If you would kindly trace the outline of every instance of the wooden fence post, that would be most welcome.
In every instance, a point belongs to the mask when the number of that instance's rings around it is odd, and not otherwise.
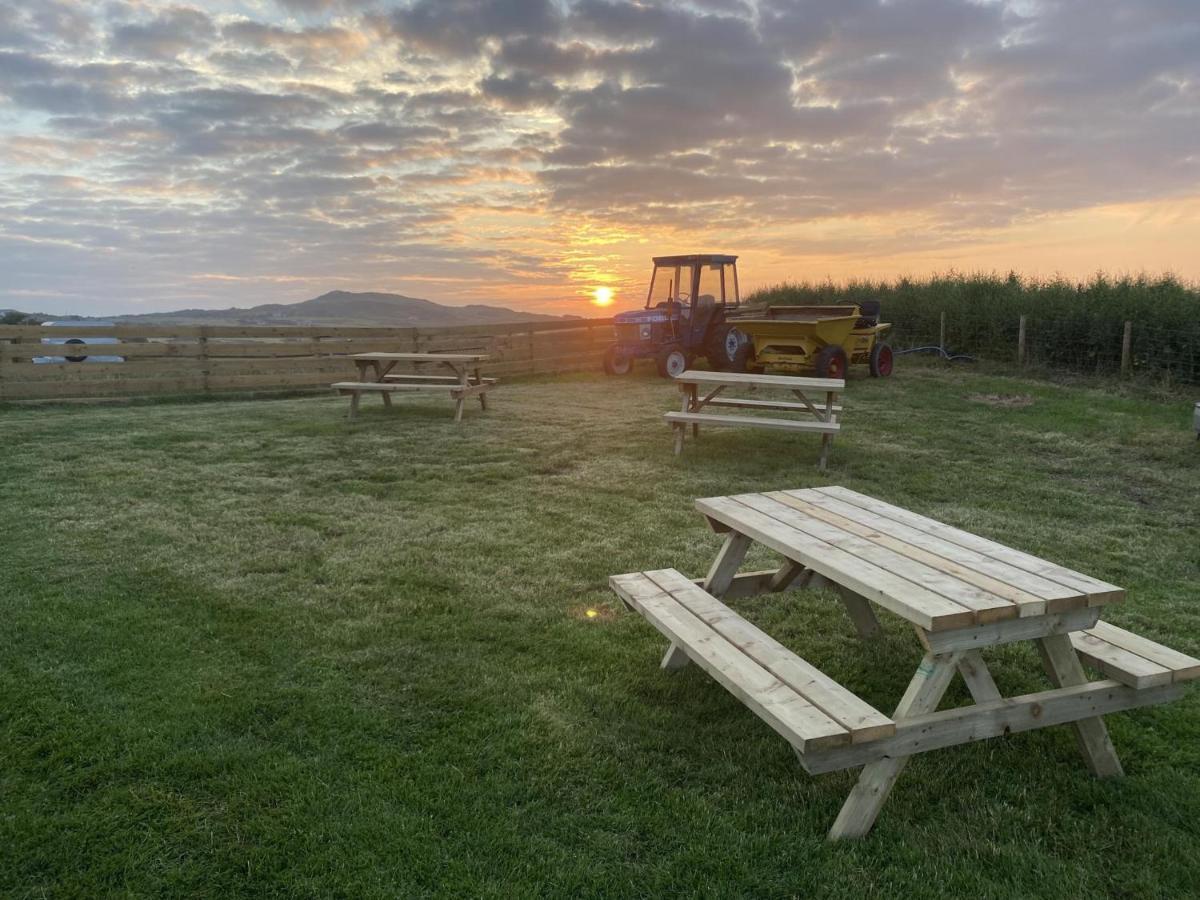
[[[1124,324],[1124,329],[1122,342],[1121,361],[1121,377],[1130,377],[1132,368],[1131,348],[1132,338],[1132,322],[1127,320]]]
[[[1017,353],[1019,366],[1024,366],[1026,359],[1026,315],[1021,315],[1019,319],[1018,344]]]
[[[940,314],[939,343],[939,348],[944,356],[946,352],[946,314],[944,310]]]
[[[208,351],[208,340],[210,332],[209,326],[200,326],[198,338],[199,351],[199,363],[201,368],[202,384],[202,390],[205,394],[210,392],[210,371]]]

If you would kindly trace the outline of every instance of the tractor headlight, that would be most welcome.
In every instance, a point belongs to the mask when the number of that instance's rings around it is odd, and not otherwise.
[[[639,327],[639,338],[642,340],[651,340],[652,336],[652,324],[641,324]]]

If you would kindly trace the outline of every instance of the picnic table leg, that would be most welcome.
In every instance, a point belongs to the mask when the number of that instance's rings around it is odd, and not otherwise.
[[[822,472],[826,471],[829,446],[832,442],[833,436],[827,433],[823,433],[821,440],[821,446],[818,470]],[[828,424],[834,422],[833,413],[833,404],[834,396],[833,392],[827,392],[824,419]]]
[[[678,456],[682,453],[686,426],[682,423],[674,423],[673,427],[675,432],[674,439],[674,455]]]
[[[717,598],[723,597],[730,587],[737,572],[743,561],[750,546],[751,540],[747,535],[731,530],[727,535],[724,543],[707,575],[703,586],[706,591]]]
[[[1072,724],[1080,750],[1090,771],[1097,777],[1115,777],[1124,775],[1123,769],[1101,717],[1077,720]],[[1057,687],[1068,687],[1086,683],[1088,678],[1067,634],[1053,634],[1038,640],[1039,651],[1051,682]]]
[[[358,410],[360,395],[359,391],[352,391],[348,419],[352,421],[356,418]]]
[[[880,759],[865,766],[828,835],[830,840],[863,836],[871,829],[896,780],[907,762],[907,756]],[[892,717],[898,722],[903,718],[935,711],[955,673],[960,655],[956,653],[940,655],[927,653]]]
[[[469,379],[468,370],[466,366],[459,368],[450,363],[446,363],[459,379],[459,384],[463,391],[456,399],[455,423],[461,423],[465,404],[466,390],[469,386]]]
[[[660,664],[660,668],[666,671],[676,671],[686,666],[691,660],[682,649],[672,642],[668,647],[664,655]]]
[[[486,391],[481,390],[478,396],[482,411],[487,409],[487,404]],[[481,387],[483,386],[483,382],[480,370],[477,366],[474,370],[474,379],[476,384]]]
[[[842,602],[861,640],[870,640],[878,636],[881,631],[881,627],[869,601],[854,592],[839,587],[838,591]]]

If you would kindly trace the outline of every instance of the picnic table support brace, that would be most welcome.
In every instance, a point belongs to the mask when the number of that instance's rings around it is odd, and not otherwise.
[[[907,755],[877,760],[863,767],[858,780],[844,804],[828,835],[830,840],[864,836],[871,828],[897,779],[908,760]],[[903,718],[935,711],[956,672],[961,654],[936,655],[927,652],[892,717],[898,724]]]
[[[1003,699],[978,649],[964,651],[958,663],[958,670],[966,683],[972,697],[976,704],[980,704]]]
[[[1097,777],[1118,777],[1124,774],[1122,766],[1113,746],[1102,717],[1076,720],[1072,725],[1080,750],[1089,769]],[[1069,687],[1087,683],[1088,679],[1068,634],[1053,634],[1039,639],[1037,643],[1047,674],[1055,687]]]

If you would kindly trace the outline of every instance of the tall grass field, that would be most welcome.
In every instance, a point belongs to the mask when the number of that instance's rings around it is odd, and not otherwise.
[[[882,300],[883,320],[894,324],[890,340],[899,350],[939,344],[941,313],[946,316],[946,346],[949,351],[1007,361],[1016,359],[1020,316],[1026,316],[1026,354],[1031,362],[1100,374],[1119,372],[1125,322],[1131,322],[1131,360],[1134,373],[1165,381],[1190,384],[1200,383],[1200,289],[1171,275],[1110,277],[1100,273],[1083,283],[1065,279],[1037,280],[1010,275],[950,273],[925,278],[890,281],[855,280],[845,283],[786,283],[752,293],[747,301],[753,305],[802,305],[852,303],[868,299]]]

